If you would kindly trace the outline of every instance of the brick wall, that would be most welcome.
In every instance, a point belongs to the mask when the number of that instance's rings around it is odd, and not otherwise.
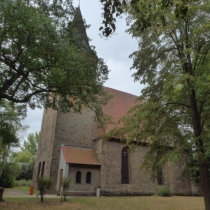
[[[45,162],[44,173],[44,177],[49,177],[50,173],[50,169],[52,157],[53,146],[54,142],[55,128],[56,126],[57,112],[56,110],[48,109],[44,109],[43,114],[42,124],[41,128],[40,137],[37,154],[36,157],[34,170],[33,179],[33,185],[35,186],[38,170],[38,166],[41,161],[42,164],[44,160]]]
[[[150,175],[140,168],[143,158],[147,151],[147,147],[143,146],[138,147],[133,151],[129,152],[129,184],[121,184],[121,154],[124,144],[119,142],[110,141],[106,141],[103,146],[103,150],[101,160],[101,169],[100,182],[102,194],[108,195],[109,194],[117,194],[144,195],[148,195],[155,194],[160,186],[158,185],[157,181],[153,182],[150,179]],[[183,167],[177,166],[172,167],[169,163],[164,166],[163,174],[164,180],[167,184],[171,190],[172,194],[185,195],[191,195],[191,184],[189,179],[180,179],[182,168]]]
[[[85,147],[92,148],[92,143],[94,139],[98,138],[98,130],[97,124],[94,118],[94,113],[86,109],[83,109],[82,114],[76,113],[76,114],[72,112],[67,113],[63,113],[59,111],[58,112],[57,117],[57,121],[55,131],[55,142],[54,140],[52,159],[51,165],[50,176],[54,179],[52,180],[57,180],[59,162],[60,152],[61,143],[77,147]],[[55,183],[53,187],[55,187],[56,183]]]
[[[89,168],[71,167],[69,169],[69,177],[71,181],[70,187],[68,191],[85,192],[96,192],[96,187],[100,186],[99,185],[99,183],[100,169]],[[76,172],[79,171],[80,171],[82,175],[81,176],[81,184],[77,183],[76,182]],[[91,172],[91,183],[89,184],[86,183],[86,176],[87,172]]]

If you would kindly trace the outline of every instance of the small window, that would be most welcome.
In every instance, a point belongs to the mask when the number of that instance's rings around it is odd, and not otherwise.
[[[76,174],[76,183],[81,184],[81,172],[79,170]]]
[[[41,168],[41,162],[39,162],[38,171],[37,176],[37,180],[40,176]]]
[[[41,174],[41,176],[42,178],[44,174],[45,162],[45,161],[43,161]]]
[[[129,164],[128,159],[129,161],[128,157],[129,159],[128,147],[124,147],[126,148],[123,148],[121,155],[122,155],[122,159],[121,172],[121,183],[124,184],[129,184]]]
[[[159,166],[158,169],[157,174],[158,172],[157,177],[158,185],[163,185],[163,174],[162,167]]]
[[[86,177],[86,183],[91,184],[91,172],[87,172]]]

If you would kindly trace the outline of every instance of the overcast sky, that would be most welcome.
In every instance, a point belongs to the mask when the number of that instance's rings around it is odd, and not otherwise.
[[[99,36],[99,28],[101,25],[102,20],[101,13],[102,15],[101,5],[99,0],[80,0],[80,7],[83,17],[86,21],[86,23],[92,25],[87,31],[88,36],[91,40],[90,45],[96,46],[97,56],[104,59],[110,70],[109,77],[108,81],[103,85],[109,87],[129,93],[136,95],[140,95],[142,87],[138,82],[134,83],[134,78],[130,76],[134,73],[134,70],[129,70],[132,65],[132,60],[127,57],[138,48],[136,39],[132,39],[131,35],[130,35],[125,32],[126,28],[126,23],[125,18],[118,19],[116,33],[111,37],[108,40]],[[39,132],[41,128],[42,114],[43,110],[35,109],[37,110],[29,110],[26,118],[22,124],[31,126],[26,130],[25,137],[30,133]],[[78,0],[74,0],[74,5],[78,7]]]

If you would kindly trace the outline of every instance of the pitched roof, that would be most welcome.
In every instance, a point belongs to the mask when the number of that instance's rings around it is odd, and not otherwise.
[[[100,166],[101,165],[96,155],[93,150],[93,149],[82,148],[66,146],[62,146],[61,149],[63,153],[66,163],[73,164],[77,164],[92,165],[96,165]]]
[[[131,107],[135,105],[135,102],[137,98],[137,96],[127,93],[114,89],[106,87],[104,87],[104,90],[109,94],[113,96],[113,98],[108,101],[107,105],[103,106],[103,111],[106,115],[111,116],[114,122],[116,122],[128,112]],[[106,132],[109,131],[115,127],[115,125],[113,124],[109,124],[106,129]]]

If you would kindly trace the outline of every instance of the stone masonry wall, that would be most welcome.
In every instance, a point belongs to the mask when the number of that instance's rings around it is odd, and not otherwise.
[[[48,109],[44,109],[43,114],[42,124],[41,128],[39,146],[38,144],[38,149],[36,157],[34,170],[33,179],[33,184],[35,187],[38,172],[38,168],[40,161],[42,165],[44,160],[45,162],[44,173],[44,177],[49,177],[50,175],[50,169],[52,157],[54,137],[56,124],[57,112],[56,110]]]
[[[157,189],[161,186],[156,182],[158,181],[152,182],[150,179],[150,174],[147,173],[139,168],[147,151],[147,147],[143,146],[139,146],[133,151],[129,152],[129,184],[121,184],[121,152],[125,145],[123,143],[111,141],[104,142],[101,160],[101,167],[100,182],[102,194],[107,195],[129,195],[149,195],[157,193]],[[180,167],[173,167],[168,163],[164,168],[163,172],[163,176],[172,193],[182,195],[191,195],[191,187],[189,179],[182,180],[178,179],[181,172]]]
[[[165,184],[170,187],[171,191],[172,194],[177,195],[192,195],[192,189],[191,184],[190,177],[182,177],[182,172],[184,168],[184,165],[172,165],[171,163],[167,163],[163,169],[164,179]]]
[[[66,144],[71,146],[92,148],[92,144],[93,140],[98,138],[98,130],[97,123],[94,118],[95,114],[87,109],[83,109],[82,114],[70,112],[68,113],[63,113],[59,111],[58,112],[55,136],[55,139],[53,147],[52,162],[51,166],[50,175],[53,179],[53,180],[57,180],[59,161],[61,144]],[[56,183],[54,183],[54,188],[56,185]]]
[[[70,186],[69,191],[81,192],[96,192],[96,187],[100,186],[99,185],[99,181],[100,169],[98,168],[90,168],[78,167],[70,166],[69,171],[69,177],[71,181],[71,185]],[[81,184],[77,183],[76,182],[76,175],[77,171],[80,171],[81,173]],[[86,176],[87,172],[90,172],[91,174],[91,183],[89,184],[86,183]]]

